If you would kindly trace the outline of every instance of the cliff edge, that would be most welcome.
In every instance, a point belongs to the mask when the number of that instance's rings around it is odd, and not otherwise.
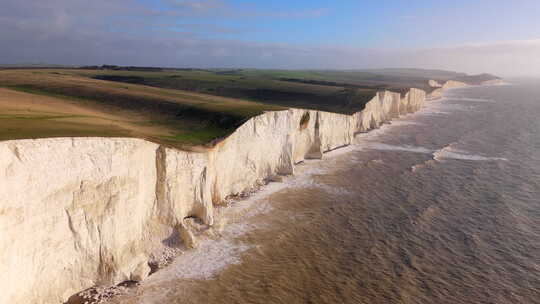
[[[139,139],[125,138],[60,138],[6,141],[0,143],[0,285],[4,287],[0,297],[0,303],[62,303],[75,293],[96,285],[112,285],[129,280],[140,281],[150,273],[148,262],[151,254],[166,247],[166,239],[182,237],[189,242],[190,234],[183,220],[196,216],[203,224],[210,226],[214,224],[214,207],[228,198],[264,184],[276,176],[294,174],[295,164],[310,158],[323,158],[325,152],[351,144],[356,133],[378,128],[382,124],[402,115],[418,111],[427,100],[439,97],[442,90],[467,85],[461,82],[448,81],[429,96],[423,91],[413,88],[404,95],[388,91],[380,92],[366,104],[365,109],[352,115],[345,115],[313,110],[294,109],[265,113],[250,119],[227,138],[208,151],[202,152],[179,151]]]

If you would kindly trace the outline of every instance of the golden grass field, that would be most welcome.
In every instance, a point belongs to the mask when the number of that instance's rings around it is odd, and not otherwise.
[[[0,76],[0,140],[28,138],[75,136],[139,137],[180,147],[207,143],[212,140],[226,134],[243,121],[266,110],[279,110],[285,108],[236,99],[141,85],[120,83],[93,79],[62,71],[40,70],[2,70]]]

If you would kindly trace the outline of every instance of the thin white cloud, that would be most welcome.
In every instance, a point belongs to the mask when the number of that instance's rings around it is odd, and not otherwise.
[[[244,3],[233,5],[230,1],[222,0],[201,0],[197,1],[191,0],[166,0],[165,3],[169,5],[168,9],[157,13],[167,16],[202,17],[237,18],[249,18],[317,18],[326,15],[329,10],[325,8],[321,8],[305,10],[288,10],[286,7],[282,10],[273,11],[263,10],[251,3]]]
[[[194,1],[172,0],[166,1],[173,6],[185,9],[191,10],[202,11],[206,11],[213,10],[226,7],[226,3],[222,0],[206,0]]]

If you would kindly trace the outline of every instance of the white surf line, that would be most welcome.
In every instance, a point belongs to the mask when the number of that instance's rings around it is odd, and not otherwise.
[[[428,149],[423,147],[407,145],[392,145],[383,143],[375,142],[371,142],[363,145],[363,148],[371,150],[395,151],[399,151],[416,153],[429,154],[433,153],[433,150]]]
[[[496,101],[492,99],[476,98],[458,97],[452,97],[451,100],[460,101],[477,102],[482,102],[493,103]]]
[[[376,139],[384,139],[385,133],[393,128],[409,125],[424,125],[413,120],[417,117],[434,114],[439,115],[444,115],[449,114],[453,111],[468,110],[468,108],[460,105],[450,104],[444,103],[444,101],[451,101],[456,99],[469,101],[492,102],[491,100],[485,99],[450,96],[445,95],[441,98],[428,103],[425,107],[414,113],[398,118],[390,123],[370,132],[358,134],[355,140],[355,150],[363,150],[396,151],[425,154],[431,154],[433,159],[437,161],[441,161],[446,159],[461,160],[484,161],[509,161],[505,158],[485,156],[476,154],[463,150],[457,149],[452,146],[458,143],[452,143],[442,148],[435,150],[419,146],[407,145],[393,145],[378,141]],[[463,90],[471,87],[451,89],[449,90]]]

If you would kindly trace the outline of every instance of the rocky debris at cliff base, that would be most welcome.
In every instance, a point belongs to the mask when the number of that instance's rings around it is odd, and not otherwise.
[[[68,300],[66,304],[102,304],[106,303],[111,299],[118,296],[127,294],[131,288],[135,287],[139,284],[136,282],[125,282],[116,286],[104,287],[94,287],[81,292],[73,296]]]
[[[283,176],[276,175],[270,177],[265,180],[256,182],[254,186],[241,192],[236,194],[229,195],[219,204],[224,207],[228,207],[238,201],[247,199],[256,193],[260,191],[263,187],[267,185],[271,182],[283,182]]]
[[[166,247],[158,254],[154,254],[150,256],[149,265],[151,269],[150,275],[163,268],[170,264],[176,257],[182,254],[184,251],[183,249],[170,247]]]
[[[281,189],[280,183],[272,182],[256,183],[254,187],[237,195],[228,197],[223,205],[215,209],[216,216],[214,225],[210,227],[201,222],[199,218],[189,217],[183,220],[183,224],[186,230],[190,232],[198,246],[194,248],[189,248],[181,239],[178,233],[173,235],[174,241],[164,248],[158,253],[151,255],[149,263],[153,274],[166,268],[173,264],[177,258],[184,255],[188,256],[209,249],[208,242],[214,241],[222,245],[218,240],[225,233],[230,236],[237,237],[255,228],[248,225],[233,223],[242,218],[253,216],[260,213],[272,210],[267,204],[260,204],[254,205],[253,202],[267,194]],[[228,263],[233,265],[236,260],[227,261],[212,266],[208,266],[204,271],[202,277],[207,278],[213,275],[214,272],[224,267]],[[231,250],[239,253],[245,251],[248,247],[240,246],[229,246]],[[209,252],[210,257],[218,252]],[[191,273],[185,275],[189,277],[196,275]],[[183,259],[191,259],[187,257]]]

